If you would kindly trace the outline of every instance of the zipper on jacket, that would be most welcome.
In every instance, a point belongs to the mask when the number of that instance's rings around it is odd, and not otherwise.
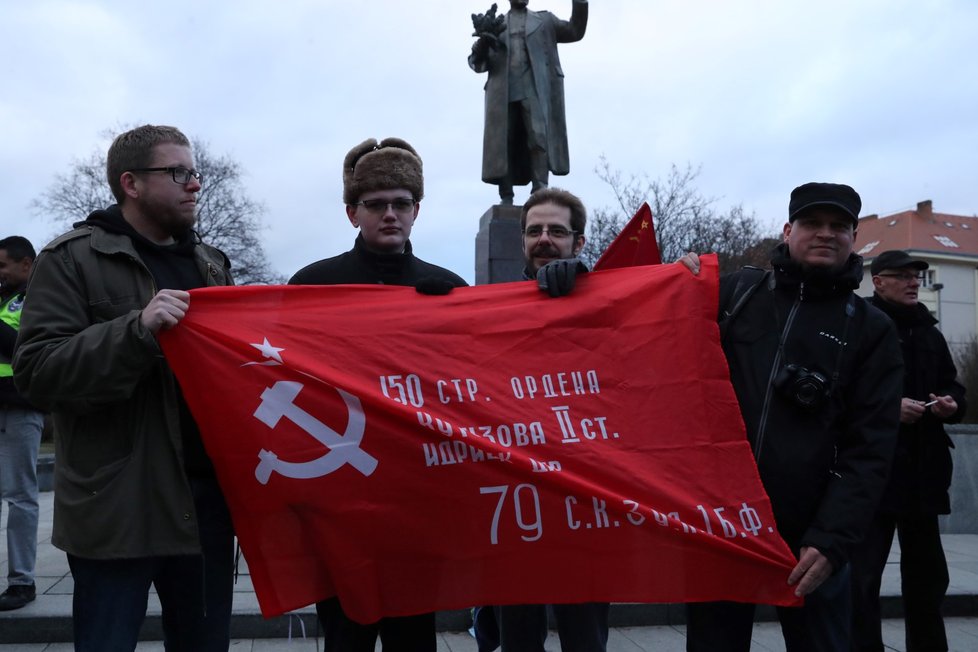
[[[754,454],[756,462],[759,462],[766,429],[773,389],[773,382],[780,367],[782,357],[783,345],[787,337],[803,298],[804,290],[804,281],[799,288],[799,292],[786,320],[784,328],[781,334],[778,349],[770,371],[757,432],[755,438]],[[777,310],[777,304],[774,309]]]

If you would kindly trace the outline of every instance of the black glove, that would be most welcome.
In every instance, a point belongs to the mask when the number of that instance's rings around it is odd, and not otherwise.
[[[430,276],[422,278],[418,281],[415,287],[417,293],[432,296],[441,296],[449,294],[454,288],[454,284],[450,281],[436,277]]]
[[[559,297],[569,295],[574,288],[577,274],[588,272],[587,267],[578,258],[556,259],[539,268],[536,276],[539,289],[546,292],[552,297]]]

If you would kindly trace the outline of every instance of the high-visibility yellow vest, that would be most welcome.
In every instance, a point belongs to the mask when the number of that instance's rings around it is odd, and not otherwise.
[[[0,320],[9,325],[16,330],[19,330],[21,312],[24,300],[24,294],[21,292],[15,294],[6,301],[0,307]],[[0,352],[0,377],[12,377],[13,373],[11,364],[12,360],[10,356]]]

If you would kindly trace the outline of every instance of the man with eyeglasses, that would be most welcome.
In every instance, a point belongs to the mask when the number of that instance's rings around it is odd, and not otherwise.
[[[380,284],[417,287],[420,293],[445,294],[453,288],[467,285],[462,278],[448,270],[424,261],[414,255],[410,239],[424,193],[423,167],[421,159],[411,145],[399,138],[387,138],[381,141],[367,139],[349,151],[343,162],[343,198],[349,223],[359,231],[352,249],[342,254],[313,263],[299,270],[288,283],[294,285]],[[317,612],[324,629],[325,649],[329,652],[373,652],[378,635],[386,651],[433,652],[437,649],[434,613],[386,618],[372,624],[359,624],[346,617],[338,598],[331,598],[317,604]]]
[[[853,252],[862,200],[853,188],[844,184],[810,182],[791,191],[782,243],[772,251],[770,272],[750,267],[721,277],[718,313],[722,344],[751,447],[781,535],[799,561],[784,579],[804,601],[804,606],[777,608],[787,652],[835,652],[848,649],[850,638],[850,561],[853,549],[863,537],[882,494],[892,459],[898,425],[902,369],[896,333],[886,317],[854,293],[863,275],[862,258]],[[729,602],[700,602],[687,605],[687,652],[747,652],[751,646],[755,605]]]
[[[922,273],[930,264],[903,251],[892,250],[879,253],[870,266],[874,291],[871,303],[892,318],[900,338],[904,362],[903,389],[897,452],[883,501],[862,544],[855,550],[853,558],[853,652],[880,652],[884,649],[881,631],[880,590],[882,577],[895,531],[900,541],[900,563],[905,619],[907,650],[948,650],[941,606],[950,579],[940,537],[938,515],[950,513],[949,488],[952,474],[951,445],[943,424],[959,422],[965,414],[965,389],[957,380],[957,372],[946,341],[929,310],[918,299]]]
[[[450,271],[422,260],[414,255],[409,238],[420,211],[424,188],[422,161],[412,146],[400,138],[387,138],[382,141],[367,139],[349,151],[343,162],[343,196],[348,221],[359,232],[352,249],[340,255],[313,263],[299,270],[290,280],[289,284],[312,285],[351,284],[379,284],[416,286],[420,280],[435,285],[448,284],[448,288],[467,285],[462,278]]]
[[[34,405],[54,413],[56,440],[55,495],[52,543],[66,552],[74,583],[73,608],[74,643],[76,651],[134,650],[145,614],[150,586],[155,586],[160,601],[166,650],[192,652],[228,651],[233,575],[233,530],[225,502],[197,428],[157,342],[159,331],[174,327],[189,310],[189,289],[231,284],[230,263],[221,251],[200,242],[193,228],[201,182],[187,137],[174,127],[145,125],[118,135],[107,152],[107,178],[117,204],[91,213],[85,221],[47,245],[37,258],[28,287],[13,366],[16,386]]]
[[[565,190],[554,188],[533,193],[523,205],[521,213],[521,226],[524,258],[526,262],[523,278],[527,280],[537,279],[539,288],[553,297],[565,296],[573,290],[577,274],[588,270],[578,257],[585,244],[586,210],[580,198]]]
[[[577,257],[585,244],[586,210],[581,200],[570,192],[555,188],[547,188],[531,194],[521,210],[521,224],[526,265],[522,276],[526,280],[537,280],[538,287],[553,297],[565,296],[573,290],[577,274],[587,270]],[[491,620],[484,606],[477,610],[476,629],[480,652],[489,652],[499,646],[503,652],[544,652],[549,627],[547,605],[505,605],[491,607]],[[607,649],[609,604],[605,603],[552,604],[562,652],[603,652]]]

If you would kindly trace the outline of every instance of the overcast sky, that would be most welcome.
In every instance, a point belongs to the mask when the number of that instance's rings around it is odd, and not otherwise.
[[[266,206],[266,250],[274,267],[287,276],[309,262],[350,249],[355,234],[342,209],[341,162],[348,149],[368,137],[398,136],[412,143],[425,162],[426,196],[412,237],[417,255],[474,280],[474,242],[480,216],[499,199],[495,187],[480,182],[484,76],[469,70],[466,60],[473,40],[470,14],[487,11],[490,0],[277,0],[209,0],[190,5],[169,2],[0,0],[0,217],[3,234],[25,234],[40,247],[57,228],[29,204],[76,160],[108,147],[101,133],[120,124],[167,123],[208,142],[213,154],[228,154],[243,166],[248,194]],[[848,182],[862,194],[865,214],[898,212],[930,198],[937,212],[978,215],[978,57],[974,52],[978,4],[972,0],[739,0],[592,0],[586,38],[559,49],[565,74],[571,174],[551,181],[580,195],[590,209],[611,205],[614,198],[593,172],[602,154],[621,171],[665,178],[671,164],[702,166],[696,186],[723,210],[739,203],[773,229],[783,224],[789,190],[809,180]],[[571,0],[531,0],[530,8],[570,17]],[[529,192],[517,188],[517,204]]]

